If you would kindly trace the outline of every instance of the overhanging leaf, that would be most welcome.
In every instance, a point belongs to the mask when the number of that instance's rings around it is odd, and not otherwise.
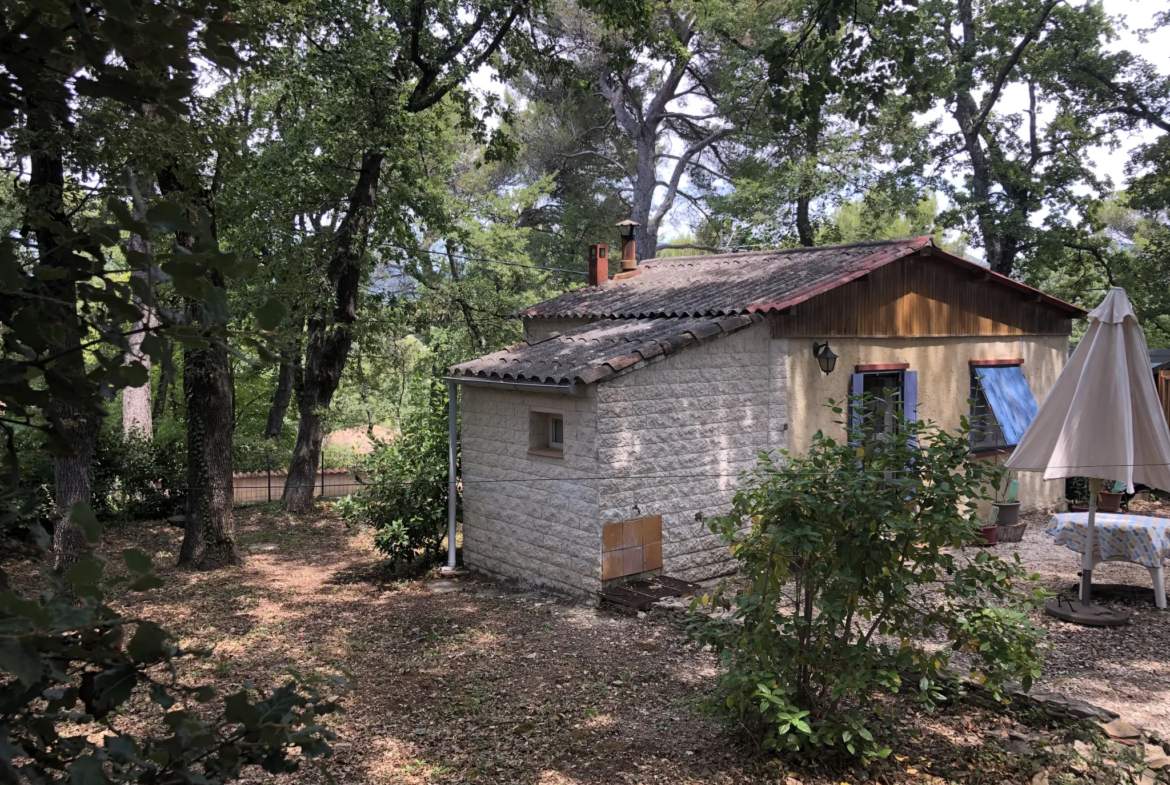
[[[82,528],[88,543],[95,544],[99,542],[102,529],[102,525],[97,519],[89,505],[85,503],[80,502],[73,505],[70,515],[70,520]]]

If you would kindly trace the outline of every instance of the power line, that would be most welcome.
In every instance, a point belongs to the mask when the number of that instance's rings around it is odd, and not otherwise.
[[[737,473],[692,473],[680,474],[610,475],[567,477],[535,477],[500,479],[469,479],[462,477],[457,481],[460,486],[511,483],[586,481],[677,480],[716,479],[751,479],[754,475],[750,469]],[[408,486],[413,485],[449,485],[449,480],[444,478],[394,481],[378,483],[383,484]],[[781,466],[781,473],[803,477],[831,477],[839,474],[856,475],[857,471],[838,472],[834,471],[813,471],[785,472]],[[203,489],[220,487],[217,483],[205,486],[179,487],[170,489],[177,491],[198,491]],[[890,473],[885,469],[861,470],[861,474],[885,477]],[[328,467],[326,471],[361,471],[360,467]],[[264,469],[246,473],[251,477],[264,479],[268,476]],[[325,488],[352,485],[353,481],[340,483],[325,481]],[[303,485],[291,485],[286,487],[321,487],[320,481]],[[1165,466],[1170,464],[1155,463],[1151,464],[1134,464],[1130,466]],[[287,477],[287,470],[281,469],[274,477]],[[1105,467],[1076,466],[1063,468],[1089,469]]]

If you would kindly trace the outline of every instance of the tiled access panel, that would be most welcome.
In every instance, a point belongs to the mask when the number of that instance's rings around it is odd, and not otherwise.
[[[609,580],[662,568],[662,516],[653,516],[635,520],[611,524],[603,527],[602,550],[602,580]]]

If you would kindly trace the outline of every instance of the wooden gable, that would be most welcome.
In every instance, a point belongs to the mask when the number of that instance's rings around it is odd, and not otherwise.
[[[994,280],[991,276],[936,257],[914,255],[901,259],[774,315],[773,332],[776,337],[919,336],[992,336],[1070,334],[1072,313],[1042,300],[1033,292],[1018,291]]]

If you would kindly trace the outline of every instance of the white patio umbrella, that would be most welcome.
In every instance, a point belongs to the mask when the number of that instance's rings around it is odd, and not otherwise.
[[[1081,476],[1089,477],[1091,490],[1087,545],[1082,564],[1080,607],[1061,611],[1058,603],[1048,611],[1065,619],[1098,625],[1124,622],[1126,617],[1090,602],[1097,503],[1102,479],[1123,482],[1132,494],[1135,483],[1170,491],[1170,431],[1161,409],[1151,375],[1148,349],[1144,334],[1123,288],[1113,288],[1098,307],[1088,314],[1091,324],[1006,465],[1010,470],[1043,472],[1044,480]]]

